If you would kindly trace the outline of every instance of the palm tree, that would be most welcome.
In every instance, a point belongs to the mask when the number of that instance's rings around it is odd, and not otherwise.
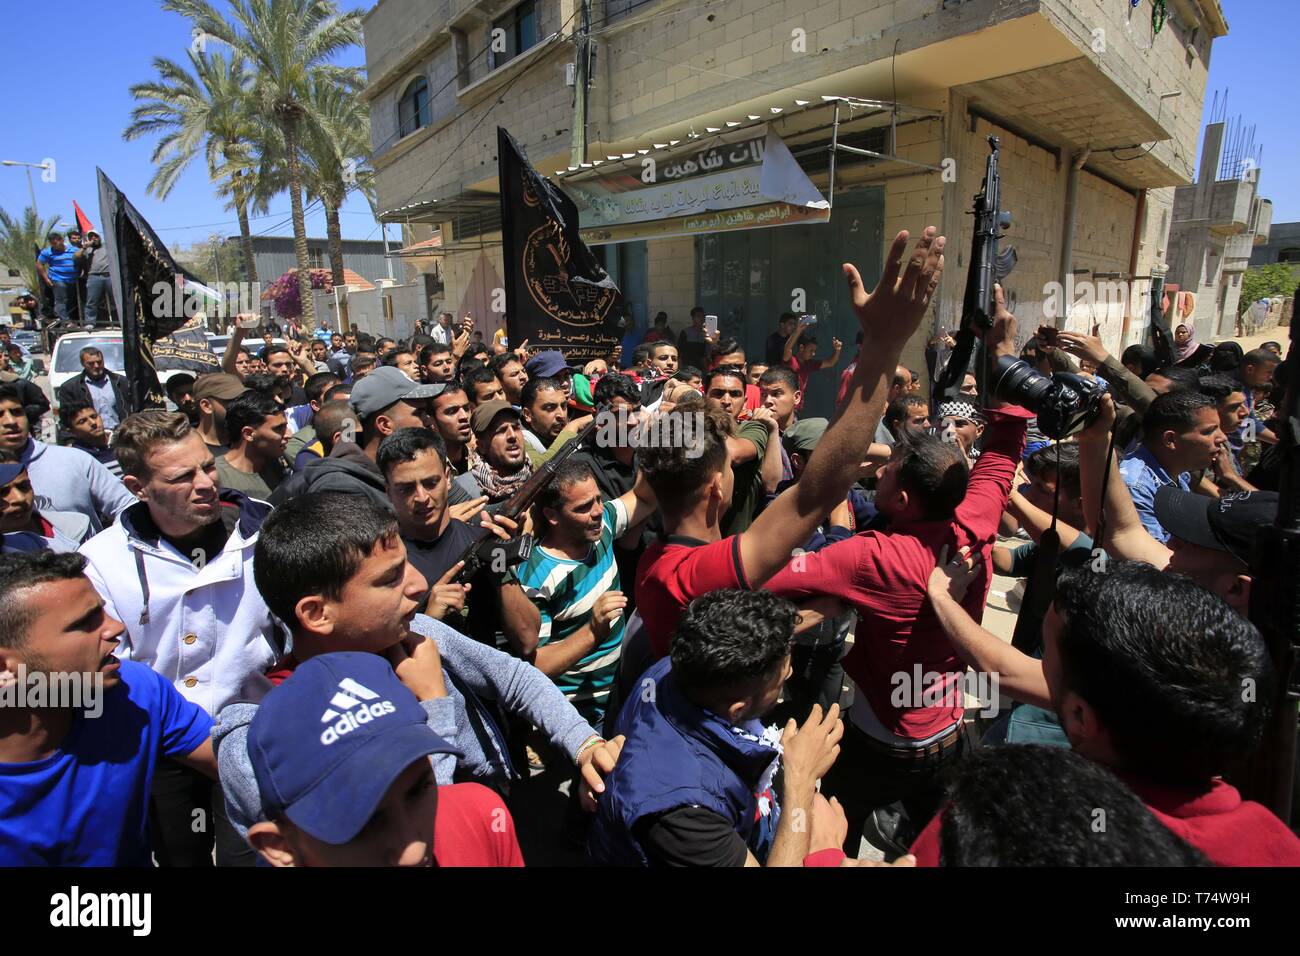
[[[42,293],[41,283],[36,267],[36,256],[39,249],[44,247],[47,234],[56,228],[58,216],[45,220],[39,219],[35,210],[27,206],[21,218],[12,217],[7,211],[0,209],[0,263],[19,271],[28,290],[40,300]]]
[[[338,66],[330,61],[341,51],[361,42],[361,11],[340,12],[333,0],[229,0],[230,21],[217,12],[210,0],[164,0],[162,8],[188,17],[196,27],[241,53],[257,71],[254,91],[260,105],[283,133],[300,292],[303,304],[303,322],[309,327],[316,325],[310,287],[309,261],[302,194],[303,182],[301,143],[304,125],[310,125],[310,92],[313,82],[332,82],[346,88],[358,88],[362,81],[360,69]]]
[[[245,60],[236,52],[228,58],[218,52],[198,54],[189,52],[189,68],[161,56],[152,60],[157,79],[131,86],[130,93],[138,101],[123,137],[129,141],[154,133],[162,134],[150,160],[158,167],[147,189],[161,200],[171,193],[183,172],[202,151],[210,178],[220,194],[227,197],[239,220],[244,267],[248,282],[258,281],[249,225],[249,207],[254,189],[249,162],[257,128],[252,119],[251,91],[254,77]]]
[[[335,83],[318,81],[312,84],[309,99],[308,122],[304,123],[301,140],[301,165],[303,184],[308,198],[320,200],[325,213],[333,285],[340,287],[344,282],[340,209],[350,191],[358,191],[366,198],[375,213],[377,205],[374,173],[365,158],[370,148],[368,108],[353,90]],[[258,145],[261,152],[256,176],[258,210],[269,208],[270,199],[288,188],[286,146],[277,130],[268,130]],[[346,328],[348,320],[346,297],[339,297],[340,318]]]

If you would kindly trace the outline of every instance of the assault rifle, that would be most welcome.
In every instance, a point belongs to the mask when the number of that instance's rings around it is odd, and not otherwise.
[[[483,567],[495,565],[494,569],[499,571],[527,560],[531,553],[533,542],[532,535],[521,534],[508,543],[500,541],[492,531],[483,529],[457,560],[465,562],[454,583],[465,584],[471,581]],[[546,461],[505,503],[495,514],[515,521],[529,509],[534,501],[549,484],[560,467],[582,448],[587,438],[596,427],[598,417],[593,415],[593,420]]]
[[[960,327],[955,337],[955,347],[944,369],[937,374],[933,388],[933,408],[943,400],[956,397],[985,331],[992,328],[996,307],[996,291],[994,286],[1010,274],[1017,261],[1017,254],[1013,247],[999,252],[1000,235],[1011,225],[1011,213],[1001,210],[999,162],[1000,142],[996,136],[989,136],[990,153],[981,191],[976,195],[974,208],[975,226]],[[976,367],[981,396],[985,394],[986,363],[980,361]]]
[[[1276,377],[1286,388],[1275,428],[1278,440],[1275,454],[1281,455],[1278,512],[1275,524],[1262,530],[1256,540],[1251,569],[1250,619],[1261,632],[1269,649],[1275,674],[1269,718],[1262,743],[1242,779],[1243,795],[1265,804],[1284,822],[1291,822],[1297,735],[1297,708],[1300,701],[1300,350],[1300,312],[1295,312],[1291,319],[1290,346]],[[1261,704],[1265,690],[1257,688]]]

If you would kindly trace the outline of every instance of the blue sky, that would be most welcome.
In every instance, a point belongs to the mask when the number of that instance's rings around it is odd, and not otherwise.
[[[1,22],[16,54],[0,74],[0,102],[5,106],[0,158],[40,163],[48,156],[57,162],[57,181],[47,184],[33,177],[40,212],[70,219],[72,199],[76,199],[98,225],[95,165],[101,165],[168,242],[204,241],[213,233],[236,236],[239,227],[212,194],[201,161],[188,170],[168,200],[162,203],[145,193],[151,174],[151,141],[123,142],[121,135],[133,104],[128,85],[149,78],[154,55],[183,61],[192,36],[183,18],[161,11],[156,0],[60,0],[57,16],[43,3],[6,3]],[[1300,4],[1292,0],[1221,0],[1231,33],[1214,44],[1206,100],[1207,115],[1216,90],[1229,90],[1229,112],[1258,125],[1258,139],[1264,143],[1262,194],[1274,201],[1274,222],[1300,220],[1300,180],[1283,172],[1300,149],[1300,134],[1291,104],[1294,90],[1294,37],[1300,34]],[[353,195],[345,207],[341,222],[346,238],[379,238],[378,226],[364,201]],[[14,213],[29,204],[26,177],[21,169],[0,167],[0,206]],[[253,221],[253,233],[290,235],[288,195],[274,203],[271,216]],[[318,211],[307,219],[311,235],[324,236],[323,216]],[[53,55],[62,66],[57,83],[43,66]],[[360,65],[364,58],[358,48],[344,61]]]

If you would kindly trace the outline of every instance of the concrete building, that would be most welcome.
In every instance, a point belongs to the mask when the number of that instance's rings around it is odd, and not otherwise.
[[[1235,334],[1241,289],[1241,280],[1256,246],[1267,242],[1271,223],[1271,203],[1257,195],[1261,169],[1252,162],[1223,158],[1224,123],[1213,123],[1206,128],[1198,182],[1176,189],[1169,246],[1167,283],[1196,296],[1191,319],[1201,340]]]
[[[1249,263],[1251,267],[1280,263],[1300,266],[1300,221],[1290,223],[1273,223],[1269,229],[1266,242],[1256,245],[1252,251]]]
[[[656,147],[677,141],[692,149],[770,126],[833,206],[828,222],[626,241],[600,247],[640,324],[664,309],[675,331],[686,324],[689,307],[700,303],[757,355],[779,312],[790,309],[797,290],[822,320],[823,351],[833,334],[851,344],[856,328],[837,264],[853,260],[869,284],[878,276],[886,243],[898,229],[937,224],[950,239],[948,266],[932,320],[903,355],[910,368],[923,369],[922,348],[931,328],[957,326],[971,235],[969,209],[982,177],[989,133],[1002,137],[1003,196],[1020,262],[1009,284],[1025,334],[1042,322],[1053,285],[1119,279],[1126,293],[1118,303],[1069,308],[1059,321],[1074,328],[1096,325],[1111,349],[1137,339],[1146,325],[1139,280],[1163,261],[1176,186],[1191,183],[1211,45],[1228,31],[1218,0],[1170,0],[1168,21],[1155,32],[1148,6],[1100,0],[741,0],[700,6],[687,0],[591,0],[596,56],[586,115],[587,159],[594,164],[677,154]],[[486,333],[502,320],[497,289],[501,270],[495,127],[506,127],[545,176],[568,168],[572,136],[575,0],[379,0],[364,20],[374,156],[381,219],[406,226],[408,245],[439,234],[446,306],[474,312]],[[825,375],[813,377],[811,406],[825,412],[835,384]],[[837,153],[831,187],[831,140],[869,153]]]
[[[289,270],[298,267],[292,236],[253,236],[252,241],[255,261],[259,280],[265,287]],[[388,278],[389,274],[383,241],[349,240],[345,238],[342,242],[343,265],[372,283]],[[322,238],[307,238],[310,267],[329,269],[331,265],[328,242]],[[227,240],[238,243],[238,238]]]

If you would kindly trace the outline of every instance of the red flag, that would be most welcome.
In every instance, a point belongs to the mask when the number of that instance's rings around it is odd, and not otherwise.
[[[92,223],[74,199],[73,203],[75,218],[83,236],[89,231],[94,228]]]

